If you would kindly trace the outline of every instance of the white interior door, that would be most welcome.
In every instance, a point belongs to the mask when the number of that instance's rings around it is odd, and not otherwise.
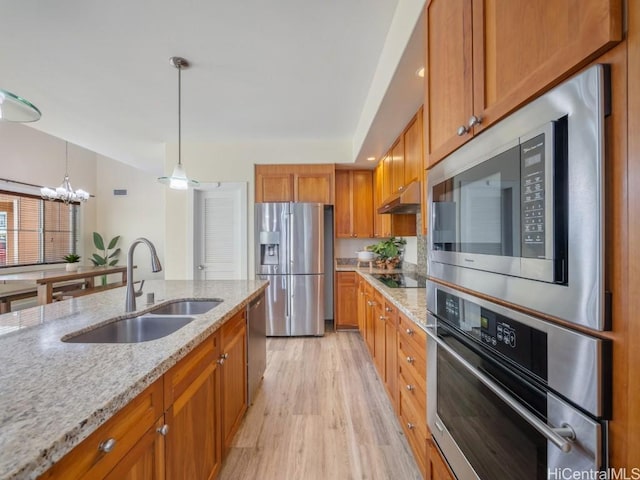
[[[221,183],[210,186],[205,185],[194,192],[194,261],[193,278],[202,280],[223,279],[248,279],[247,259],[248,251],[247,226],[247,183]]]

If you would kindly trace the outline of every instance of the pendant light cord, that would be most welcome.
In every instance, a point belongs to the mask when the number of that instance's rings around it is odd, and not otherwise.
[[[179,149],[178,154],[178,164],[181,165],[181,74],[182,66],[180,63],[178,66],[178,145]]]

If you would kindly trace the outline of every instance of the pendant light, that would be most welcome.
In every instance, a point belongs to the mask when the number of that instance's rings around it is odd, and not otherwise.
[[[25,99],[8,91],[0,89],[0,119],[5,121],[16,122],[33,122],[39,120],[41,117],[41,113],[39,109]]]
[[[167,185],[172,189],[185,190],[189,187],[197,186],[199,182],[188,178],[181,161],[181,73],[182,69],[188,68],[189,64],[187,60],[181,57],[170,57],[170,64],[178,70],[178,163],[174,168],[172,175],[168,177],[166,176],[157,178],[159,182]]]
[[[41,188],[41,195],[44,199],[53,200],[58,200],[62,201],[66,204],[73,202],[84,202],[88,200],[90,196],[89,193],[81,189],[74,191],[70,184],[68,172],[68,142],[65,142],[65,175],[63,181],[60,186],[55,189],[45,187]]]

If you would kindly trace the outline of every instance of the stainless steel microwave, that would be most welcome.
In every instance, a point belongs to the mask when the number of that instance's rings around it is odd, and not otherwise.
[[[603,275],[604,131],[606,79],[605,66],[599,65],[586,70],[540,97],[484,132],[428,171],[428,192],[430,215],[428,269],[431,277],[495,297],[501,300],[597,330],[606,330],[605,299]]]

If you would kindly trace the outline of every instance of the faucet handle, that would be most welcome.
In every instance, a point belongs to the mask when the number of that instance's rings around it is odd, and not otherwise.
[[[142,280],[138,283],[140,283],[140,288],[137,290],[134,289],[134,293],[136,297],[141,296],[143,292],[143,287],[145,280]],[[134,284],[137,283],[139,282],[134,282]]]

